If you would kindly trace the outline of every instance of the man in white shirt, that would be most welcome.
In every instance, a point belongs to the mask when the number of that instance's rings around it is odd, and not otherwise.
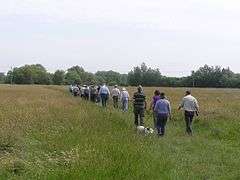
[[[127,88],[122,88],[121,96],[122,108],[123,111],[126,112],[128,111],[128,106],[129,98],[129,94],[127,90],[125,89]]]
[[[191,91],[186,91],[186,94],[181,103],[179,107],[179,110],[182,109],[185,111],[186,130],[186,132],[190,135],[192,135],[193,131],[192,128],[192,124],[195,113],[196,113],[197,117],[199,113],[199,107],[198,102],[195,97],[194,98],[191,94]]]
[[[115,85],[111,93],[112,93],[113,103],[114,108],[118,108],[118,101],[120,97],[120,90],[119,90],[117,85]]]

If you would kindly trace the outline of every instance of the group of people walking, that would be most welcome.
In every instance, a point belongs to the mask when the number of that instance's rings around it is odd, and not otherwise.
[[[152,99],[149,110],[153,110],[153,121],[154,127],[157,131],[158,136],[164,136],[165,132],[165,129],[168,119],[171,119],[172,117],[171,105],[164,92],[160,92],[159,90],[156,90]],[[184,111],[186,127],[186,133],[189,135],[193,135],[192,124],[194,116],[199,114],[199,107],[197,99],[191,95],[191,91],[188,90],[183,98],[181,103],[178,108],[178,110],[179,110],[183,109]],[[142,86],[138,86],[136,94],[135,92],[133,98],[133,103],[135,119],[135,125],[138,126],[144,126],[144,120],[145,112],[147,108],[146,97],[144,94]]]
[[[126,88],[119,89],[117,85],[115,85],[111,92],[105,83],[101,86],[93,86],[93,85],[89,87],[85,85],[83,87],[75,86],[70,86],[70,90],[75,97],[79,95],[85,99],[90,100],[94,102],[99,103],[105,108],[110,97],[112,97],[113,103],[113,108],[119,108],[120,103],[122,111],[127,112],[129,104],[130,98],[129,94]],[[151,103],[148,109],[153,112],[153,123],[154,127],[157,131],[157,133],[160,137],[165,135],[165,129],[168,119],[172,119],[172,114],[171,105],[164,92],[160,92],[159,90],[155,90]],[[178,110],[184,109],[186,128],[186,133],[189,135],[193,135],[192,124],[194,116],[199,114],[199,107],[197,99],[191,95],[191,91],[188,90],[182,100],[178,108]],[[147,104],[146,97],[143,90],[142,86],[138,86],[137,90],[134,94],[132,99],[133,101],[134,123],[136,127],[140,126],[144,126],[144,121],[145,113],[147,109]]]
[[[121,91],[118,87],[118,85],[115,85],[111,92],[110,91],[106,84],[101,85],[103,86],[98,86],[90,85],[92,86],[83,85],[82,87],[78,85],[71,85],[70,88],[70,92],[75,96],[80,96],[86,100],[90,100],[93,102],[101,104],[102,107],[106,107],[107,105],[107,103],[110,97],[112,97],[113,101],[113,107],[115,108],[119,108],[119,102],[121,105],[121,109],[125,112],[127,112],[128,111],[129,95],[128,91],[123,87]]]

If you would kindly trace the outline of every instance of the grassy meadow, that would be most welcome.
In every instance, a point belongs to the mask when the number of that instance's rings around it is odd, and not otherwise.
[[[186,180],[199,179],[203,180],[212,179],[220,180],[231,179],[240,179],[240,90],[228,89],[192,89],[193,95],[198,98],[201,107],[200,116],[195,119],[194,126],[194,136],[190,137],[185,134],[185,126],[182,112],[177,110],[178,105],[184,94],[185,88],[159,88],[165,92],[172,104],[173,110],[173,120],[168,122],[165,138],[159,138],[154,135],[146,136],[139,135],[134,131],[133,120],[133,115],[130,108],[129,113],[123,113],[119,110],[115,110],[111,108],[103,109],[96,105],[71,96],[66,87],[56,86],[16,86],[0,85],[0,179],[98,179],[151,179],[155,180],[180,179]],[[152,116],[149,112],[145,118],[147,126],[152,126]],[[149,101],[155,88],[144,88]],[[129,88],[132,94],[135,88]]]

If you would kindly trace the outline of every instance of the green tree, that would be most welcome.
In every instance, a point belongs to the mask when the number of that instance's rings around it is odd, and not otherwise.
[[[56,70],[58,71],[54,71],[56,72],[54,73],[52,78],[53,84],[58,85],[63,85],[64,83],[65,75],[65,71],[61,70]]]
[[[1,84],[4,83],[5,79],[5,74],[4,73],[0,73],[0,82]]]

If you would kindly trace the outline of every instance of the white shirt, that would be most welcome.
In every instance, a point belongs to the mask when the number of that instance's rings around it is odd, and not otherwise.
[[[180,107],[182,107],[185,111],[189,111],[194,112],[192,111],[197,111],[199,107],[198,102],[192,95],[188,95],[184,97],[181,103]]]
[[[112,91],[112,97],[116,97],[115,96],[119,97],[120,95],[120,90],[118,88],[114,88]]]
[[[122,91],[121,95],[121,99],[124,100],[128,100],[129,98],[129,93],[126,91]]]

